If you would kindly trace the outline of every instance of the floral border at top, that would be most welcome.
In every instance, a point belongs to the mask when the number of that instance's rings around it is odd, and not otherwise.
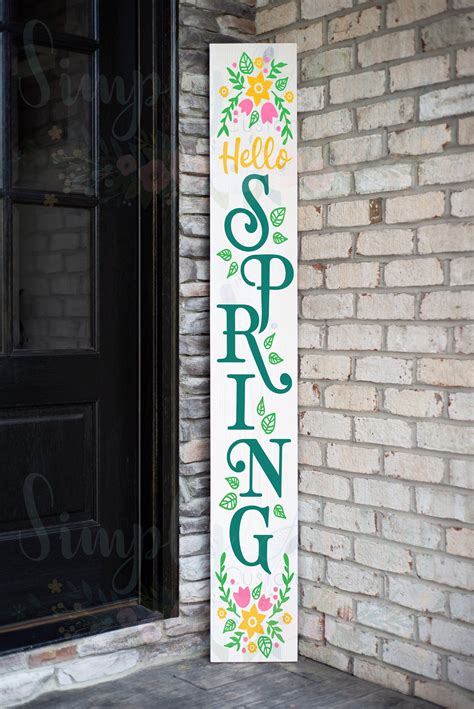
[[[234,61],[231,66],[227,66],[229,82],[219,88],[219,93],[227,102],[221,112],[220,125],[217,136],[225,135],[229,137],[229,122],[238,123],[239,109],[249,120],[249,128],[259,123],[272,125],[281,136],[284,145],[294,137],[292,128],[291,113],[287,105],[293,102],[295,97],[292,91],[286,90],[289,78],[284,75],[288,63],[275,61],[268,51],[253,60],[245,51],[241,55],[239,61]]]

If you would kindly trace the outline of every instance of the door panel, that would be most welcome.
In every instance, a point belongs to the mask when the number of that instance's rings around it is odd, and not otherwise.
[[[141,163],[150,160],[137,152],[136,85],[138,23],[136,5],[125,0],[97,5],[81,0],[14,2],[0,36],[4,49],[3,89],[6,109],[2,114],[6,148],[1,196],[3,209],[0,324],[3,346],[0,350],[0,569],[0,633],[15,624],[38,623],[136,599],[139,577],[137,531],[138,517],[138,307],[139,201],[142,182]]]

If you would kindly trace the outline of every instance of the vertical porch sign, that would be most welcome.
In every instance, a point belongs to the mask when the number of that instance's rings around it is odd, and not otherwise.
[[[297,659],[297,202],[296,46],[292,44],[211,44],[210,64],[211,250],[211,660],[219,662],[293,661]]]

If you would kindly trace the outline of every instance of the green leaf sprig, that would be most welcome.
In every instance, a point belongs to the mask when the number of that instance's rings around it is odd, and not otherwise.
[[[281,612],[282,612],[284,604],[289,600],[290,596],[289,596],[291,589],[291,583],[294,577],[294,572],[290,573],[289,558],[286,552],[283,556],[284,564],[284,571],[282,575],[282,579],[284,584],[284,589],[279,588],[279,598],[277,602],[273,607],[270,617],[270,619],[274,616]]]
[[[226,583],[228,576],[225,567],[226,553],[222,552],[220,559],[220,571],[215,573],[216,578],[219,583],[218,589],[220,594],[220,598],[226,605],[226,610],[236,615],[240,619],[235,602],[231,599],[230,588],[226,588]]]

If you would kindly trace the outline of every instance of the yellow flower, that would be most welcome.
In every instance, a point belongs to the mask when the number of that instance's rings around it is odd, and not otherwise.
[[[255,602],[249,611],[242,610],[242,614],[244,619],[238,627],[247,632],[249,639],[256,633],[263,634],[264,631],[262,623],[266,616],[258,612]]]
[[[283,622],[288,625],[289,624],[292,622],[292,617],[290,613],[286,612],[283,616]]]
[[[285,94],[285,97],[286,101],[290,103],[293,102],[294,98],[294,96],[293,92],[289,91],[288,90]]]
[[[45,193],[43,202],[44,206],[51,207],[52,207],[59,202],[58,198],[51,194],[46,194]]]
[[[220,95],[225,98],[226,97],[228,96],[229,92],[229,90],[227,86],[222,86],[219,90]]]
[[[53,125],[51,129],[48,132],[49,137],[50,135],[51,140],[56,141],[60,140],[63,134],[63,133],[62,129],[55,125]]]
[[[263,72],[261,72],[255,77],[248,76],[248,80],[250,87],[247,91],[245,95],[251,96],[254,100],[256,106],[258,106],[261,100],[270,98],[269,89],[272,85],[272,81],[265,78]]]
[[[254,62],[255,66],[258,68],[262,68],[264,65],[264,61],[262,57],[257,57]]]
[[[218,609],[217,613],[218,617],[222,619],[226,617],[227,613],[225,609],[221,607],[221,608]]]
[[[57,579],[53,579],[48,585],[48,589],[49,587],[51,594],[60,593],[62,589],[63,583],[58,581]]]
[[[248,651],[253,654],[254,653],[257,651],[257,646],[254,642],[250,642],[248,645]]]

